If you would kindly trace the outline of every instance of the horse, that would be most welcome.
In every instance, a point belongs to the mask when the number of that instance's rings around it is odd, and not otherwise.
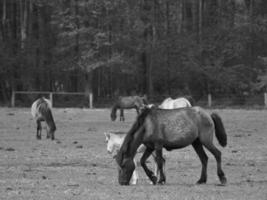
[[[166,98],[158,107],[162,109],[172,109],[184,107],[192,107],[192,103],[188,99],[184,97],[180,97],[175,99],[173,99],[169,97],[170,98]]]
[[[111,154],[113,158],[116,158],[118,152],[123,142],[126,135],[126,133],[117,131],[118,132],[111,131],[113,132],[104,132],[105,138],[105,140],[107,144],[107,152]],[[133,174],[130,181],[130,184],[135,185],[136,185],[137,181],[139,177],[136,169],[133,172]],[[137,153],[142,153],[144,152],[146,148],[145,146],[141,144],[138,148],[137,151]],[[158,176],[159,172],[156,164],[155,166],[154,175],[157,176]],[[137,162],[135,158],[133,159],[135,166],[136,167],[137,167]],[[155,153],[151,153],[155,161],[155,158],[156,157]]]
[[[172,109],[172,110],[153,108],[145,108],[136,120],[128,132],[118,153],[116,159],[118,166],[118,180],[121,185],[129,185],[129,180],[135,167],[133,159],[140,144],[144,144],[146,149],[141,158],[140,163],[149,179],[155,184],[164,184],[166,181],[166,177],[163,171],[163,166],[164,160],[162,156],[162,149],[164,148],[168,151],[185,147],[189,145],[192,145],[197,154],[202,164],[201,175],[196,184],[202,184],[207,182],[207,169],[208,157],[203,148],[203,146],[211,152],[215,158],[217,163],[217,174],[222,185],[226,184],[227,180],[221,166],[221,153],[212,142],[214,133],[220,145],[224,148],[227,144],[227,137],[221,117],[217,113],[213,112],[210,114],[200,107],[185,107],[187,108]],[[154,150],[156,153],[156,160],[160,175],[159,180],[146,165],[146,160]]]
[[[120,121],[125,121],[124,114],[123,108],[124,109],[136,109],[137,114],[139,114],[141,109],[146,105],[148,104],[146,97],[146,96],[141,97],[139,96],[119,96],[114,103],[111,110],[111,114],[110,116],[112,121],[115,121],[117,116],[116,115],[117,109],[120,109]]]
[[[41,139],[42,126],[41,123],[44,120],[48,127],[47,134],[47,138],[51,138],[53,140],[55,139],[54,132],[56,131],[56,127],[52,113],[52,106],[51,102],[47,99],[43,97],[42,97],[33,102],[33,103],[31,107],[31,113],[33,117],[37,124],[37,132],[36,137],[37,139]]]

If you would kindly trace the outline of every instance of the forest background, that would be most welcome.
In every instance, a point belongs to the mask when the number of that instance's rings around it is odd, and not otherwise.
[[[215,97],[227,99],[228,104],[245,104],[248,97],[258,97],[263,100],[262,95],[266,91],[267,79],[267,0],[261,0],[91,0],[0,0],[0,102],[4,105],[9,104],[12,91],[29,91],[80,92],[93,93],[95,102],[110,101],[119,95],[147,95],[150,100],[160,100],[168,96],[192,95],[197,101],[211,94]],[[252,103],[258,100],[252,98]]]

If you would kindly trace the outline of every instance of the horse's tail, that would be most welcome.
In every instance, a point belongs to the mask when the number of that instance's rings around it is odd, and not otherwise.
[[[216,137],[218,140],[219,144],[223,147],[225,147],[227,144],[227,137],[226,132],[221,118],[217,113],[213,113],[212,112],[211,117],[214,123],[215,127],[215,133]]]
[[[52,113],[51,109],[46,101],[44,101],[40,103],[39,108],[38,110],[43,117],[49,127],[52,132],[56,131],[56,127]]]

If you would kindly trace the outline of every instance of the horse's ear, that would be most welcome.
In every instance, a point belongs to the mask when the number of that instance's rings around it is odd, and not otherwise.
[[[104,132],[104,134],[106,138],[106,140],[109,140],[110,138],[110,133],[108,132]]]

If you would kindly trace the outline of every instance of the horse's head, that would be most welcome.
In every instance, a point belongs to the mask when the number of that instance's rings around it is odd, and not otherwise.
[[[105,134],[105,140],[107,144],[107,152],[111,154],[113,153],[114,146],[114,142],[113,141],[111,138],[111,133],[107,132],[103,133]]]
[[[121,134],[118,134],[110,132],[106,132],[104,133],[105,137],[105,140],[107,144],[107,152],[110,154],[112,154],[112,157],[115,158],[123,142],[125,134],[119,133]]]
[[[50,134],[54,134],[54,133],[56,130],[56,126],[54,124],[50,126],[48,126],[48,130]]]
[[[135,163],[134,165],[133,157],[129,156],[126,152],[127,152],[127,146],[125,146],[125,139],[124,142],[122,145],[122,146],[118,152],[116,157],[116,161],[118,165],[118,181],[120,185],[129,185],[129,183],[131,179],[133,172],[135,168]]]
[[[52,138],[50,139],[54,140],[54,134],[56,130],[56,128],[55,124],[51,124],[53,125],[49,124],[47,128],[47,138]]]
[[[150,113],[152,109],[146,108],[138,115],[136,120],[129,131],[128,132],[116,157],[116,161],[119,167],[118,170],[118,178],[119,184],[124,185],[128,185],[132,175],[135,168],[135,165],[133,160],[137,150],[140,145],[141,145],[143,136],[145,131],[144,123],[146,118]]]
[[[129,185],[129,183],[131,179],[133,172],[135,169],[135,165],[133,159],[129,158],[123,158],[122,162],[120,164],[118,163],[119,164],[118,171],[118,181],[120,185]]]

